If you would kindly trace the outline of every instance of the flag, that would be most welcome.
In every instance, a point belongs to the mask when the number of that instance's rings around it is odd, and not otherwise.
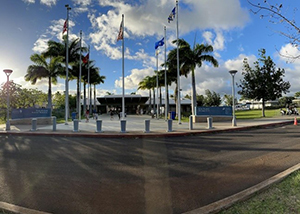
[[[118,34],[117,41],[122,40],[123,40],[123,19],[120,25],[119,33]]]
[[[83,57],[82,61],[84,62],[82,63],[86,63],[84,64],[88,63],[89,59],[89,52],[85,57]]]
[[[176,7],[174,7],[174,8],[171,12],[168,18],[168,23],[170,23],[170,21],[173,21],[175,17],[175,15],[176,11],[175,13]]]
[[[64,34],[67,30],[67,20],[65,20],[63,28],[63,30],[62,34]]]
[[[155,43],[155,48],[156,50],[159,46],[163,46],[164,44],[164,36],[162,39]]]

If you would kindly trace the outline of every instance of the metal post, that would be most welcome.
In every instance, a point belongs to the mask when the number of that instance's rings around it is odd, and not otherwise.
[[[207,117],[207,126],[208,124],[207,128],[209,129],[212,129],[212,118],[211,117]]]
[[[79,101],[77,102],[79,102],[78,107],[78,118],[80,122],[81,120],[81,88],[82,72],[82,30],[80,30],[80,59],[79,63],[80,61],[79,74],[79,98],[78,96]]]
[[[96,132],[98,133],[102,132],[102,120],[96,120]]]
[[[157,71],[156,76],[156,83],[157,91],[156,89],[157,93],[157,106],[156,115],[156,119],[159,119],[159,94],[158,90],[159,86],[158,81],[159,80],[158,77],[159,74],[158,69],[158,49],[156,52],[156,67]]]
[[[193,130],[193,115],[190,115],[189,118],[189,130]]]
[[[233,116],[232,121],[232,126],[237,126],[235,114],[235,92],[234,81],[234,77],[237,72],[237,70],[230,70],[229,73],[231,74],[232,78],[232,112]]]
[[[121,129],[121,133],[125,133],[126,131],[126,120],[121,119],[120,121]]]
[[[66,72],[65,89],[65,125],[68,125],[68,121],[69,107],[69,86],[68,73],[68,69],[69,51],[68,45],[69,45],[68,39],[69,31],[69,10],[71,10],[71,6],[70,8],[69,5],[65,5],[65,6],[67,9],[67,31],[66,48]]]
[[[7,84],[6,82],[7,91],[7,111],[6,126],[6,131],[9,131],[10,129],[9,113],[10,105],[10,95],[9,91],[10,93],[9,86],[9,77],[13,71],[9,69],[6,69],[2,71],[6,74],[7,78]]]
[[[172,119],[168,119],[170,120],[167,120],[167,125],[168,127],[167,132],[172,132]]]
[[[179,35],[179,31],[178,24],[179,26],[178,17],[179,8],[178,5],[178,0],[176,0],[176,9],[177,25],[176,31],[177,41],[177,78],[178,94],[178,124],[181,124],[181,97],[180,93],[181,89],[180,84],[180,77],[179,60],[179,41],[178,43]]]
[[[149,133],[150,131],[150,120],[148,119],[146,120],[145,121],[145,129],[144,133]]]
[[[78,132],[79,128],[79,124],[78,119],[74,119],[73,122],[73,132]]]
[[[54,116],[52,117],[53,121],[52,120],[53,123],[53,131],[56,131],[56,117]]]
[[[31,131],[36,131],[37,129],[37,119],[36,118],[32,118],[32,126]]]

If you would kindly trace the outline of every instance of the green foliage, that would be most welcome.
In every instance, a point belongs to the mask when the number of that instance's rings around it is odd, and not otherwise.
[[[278,100],[280,108],[281,107],[286,107],[286,106],[291,104],[294,98],[295,97],[288,97],[284,96],[286,97],[282,97]]]
[[[254,62],[254,68],[250,67],[247,58],[244,59],[243,63],[243,70],[242,74],[244,77],[238,85],[241,89],[238,93],[239,94],[250,99],[262,100],[262,115],[264,116],[265,101],[270,100],[274,100],[281,97],[283,93],[289,92],[290,84],[289,82],[285,82],[283,79],[285,73],[284,69],[276,68],[275,64],[270,57],[265,55],[266,51],[262,48],[259,52],[260,57],[258,61]]]
[[[204,102],[205,106],[220,106],[221,102],[222,102],[221,98],[219,94],[213,91],[212,93],[211,91],[207,89],[205,92],[206,97],[205,98]]]
[[[225,94],[223,97],[224,104],[227,106],[234,106],[232,105],[233,103],[233,99],[232,95]],[[235,99],[235,101],[234,99],[235,106],[238,102],[236,98]]]
[[[300,92],[296,92],[294,96],[295,97],[297,98],[300,97]]]

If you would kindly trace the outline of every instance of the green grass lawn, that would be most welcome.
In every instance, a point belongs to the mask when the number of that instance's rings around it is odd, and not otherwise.
[[[254,119],[263,118],[262,115],[262,110],[239,110],[241,111],[236,111],[236,118],[239,119]],[[268,118],[272,117],[279,116],[281,115],[280,110],[281,109],[266,109],[265,112],[265,116]],[[189,117],[182,117],[182,122],[189,122]]]
[[[262,110],[248,110],[242,111],[242,110],[240,111],[236,111],[236,118],[239,119],[253,119],[262,118]],[[280,116],[280,110],[278,109],[266,109],[265,112],[265,116],[269,118],[272,117],[276,116]]]
[[[266,213],[273,214],[300,214],[300,171],[296,171],[281,182],[277,184],[272,186],[266,190],[262,192],[257,194],[251,198],[243,202],[238,203],[226,210],[219,212],[221,214],[262,214],[260,213],[268,214]]]

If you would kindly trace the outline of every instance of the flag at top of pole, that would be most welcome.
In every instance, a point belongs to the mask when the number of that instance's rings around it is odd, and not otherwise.
[[[173,21],[175,17],[176,11],[176,7],[174,7],[170,14],[168,18],[168,23],[170,23],[170,21]]]
[[[123,40],[123,18],[120,25],[120,27],[119,32],[117,37],[117,41],[122,40]]]
[[[164,36],[162,39],[155,43],[155,48],[156,50],[159,46],[163,46],[164,44]]]

